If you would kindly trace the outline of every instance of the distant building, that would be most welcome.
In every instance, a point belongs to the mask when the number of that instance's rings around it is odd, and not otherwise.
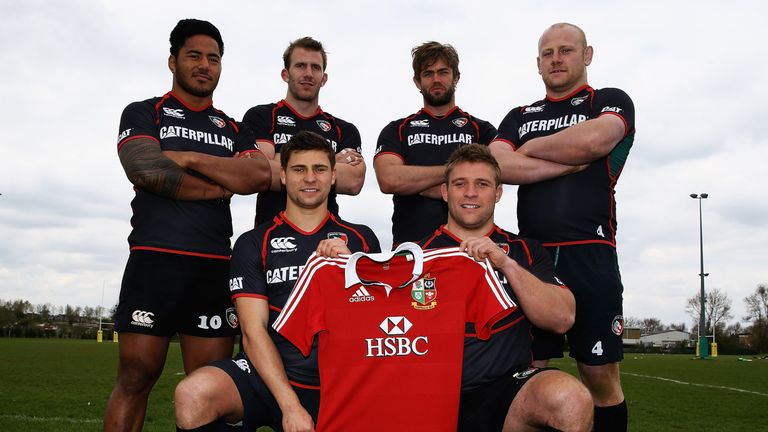
[[[622,341],[624,346],[639,346],[640,344],[641,332],[641,328],[628,327],[624,327],[622,335]]]
[[[689,332],[678,330],[665,330],[667,331],[662,331],[645,334],[640,336],[640,343],[644,345],[661,348],[671,348],[676,346],[683,342],[684,342],[686,346],[692,346],[693,342],[691,338],[691,334]]]

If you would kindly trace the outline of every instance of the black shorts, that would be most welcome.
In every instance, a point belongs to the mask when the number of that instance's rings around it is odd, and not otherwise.
[[[576,302],[576,316],[574,325],[567,334],[571,357],[586,365],[600,365],[617,362],[623,359],[622,335],[624,322],[623,315],[623,287],[620,276],[616,251],[613,247],[603,244],[587,244],[574,246],[546,247],[553,259],[557,275],[573,292]]]
[[[459,411],[458,432],[497,432],[502,430],[505,419],[512,402],[525,383],[533,376],[545,370],[558,370],[555,368],[529,368],[521,371],[512,369],[505,375],[494,381],[469,391],[461,393]]]
[[[564,354],[565,335],[553,333],[531,326],[532,343],[531,350],[533,360],[546,360],[554,358],[562,358]]]
[[[231,300],[228,284],[229,272],[229,261],[225,260],[151,251],[131,251],[124,273],[116,315],[115,329],[119,332],[127,332],[169,337],[176,333],[204,337],[223,337],[238,334],[239,330],[237,316]]]
[[[232,359],[219,360],[211,363],[210,365],[221,369],[229,375],[237,387],[244,407],[243,430],[250,431],[262,426],[269,426],[277,431],[282,431],[282,414],[278,404],[266,385],[250,361],[244,353],[240,353]],[[306,388],[292,385],[302,405],[312,417],[313,421],[317,425],[317,415],[319,410],[320,394],[319,388]]]

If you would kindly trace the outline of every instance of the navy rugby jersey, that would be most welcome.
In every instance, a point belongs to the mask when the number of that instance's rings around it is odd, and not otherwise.
[[[160,196],[135,187],[136,195],[131,204],[133,211],[131,222],[133,228],[128,240],[131,250],[142,249],[223,258],[229,258],[232,227],[229,200],[218,199],[191,201],[176,200]],[[151,139],[159,143],[161,150],[184,151],[193,151],[221,157],[232,157],[237,152],[258,151],[252,133],[240,129],[233,120],[211,105],[201,109],[194,109],[187,106],[170,92],[163,96],[132,103],[125,108],[121,116],[118,150],[129,141],[139,138]],[[188,169],[189,174],[204,178],[201,174]]]
[[[517,310],[494,325],[492,331],[492,337],[485,341],[476,339],[474,327],[468,323],[465,338],[462,378],[462,391],[470,390],[497,379],[505,374],[513,368],[527,367],[532,362],[531,343],[532,345],[531,326],[522,309]],[[495,225],[487,236],[501,248],[522,267],[544,282],[557,285],[567,289],[556,277],[553,264],[550,257],[538,241],[521,237],[506,231]],[[454,247],[461,244],[461,239],[452,233],[443,225],[430,236],[420,243],[423,248],[433,248]],[[508,294],[516,304],[520,304],[504,274],[496,269],[497,276]]]
[[[609,88],[596,90],[588,86],[584,86],[568,96],[558,99],[545,98],[530,105],[513,109],[504,119],[500,125],[497,139],[507,142],[516,149],[524,146],[527,141],[538,137],[550,135],[568,127],[604,115],[616,115],[625,123],[625,134],[608,155],[593,162],[583,171],[536,183],[519,186],[517,210],[520,234],[540,241],[546,246],[552,246],[591,243],[604,243],[615,247],[617,223],[616,218],[615,187],[633,143],[635,131],[634,116],[634,106],[628,95],[619,89]]]
[[[319,374],[317,366],[316,342],[310,356],[305,358],[297,348],[272,329],[272,325],[284,306],[301,270],[310,256],[316,249],[319,242],[325,239],[342,238],[351,252],[380,253],[380,245],[375,235],[367,226],[348,223],[329,213],[326,219],[313,232],[306,232],[295,226],[285,216],[283,211],[271,221],[263,224],[241,235],[235,243],[230,268],[230,289],[233,301],[239,297],[253,297],[265,299],[269,304],[269,333],[279,352],[289,379],[295,383],[312,386],[319,386]]]
[[[444,116],[438,117],[423,109],[408,117],[391,122],[381,132],[378,140],[375,158],[383,154],[392,154],[402,159],[405,165],[422,166],[430,166],[443,165],[458,146],[475,143],[488,145],[496,135],[496,128],[488,122],[476,118],[455,107]],[[395,195],[393,197],[394,209],[392,219],[393,243],[397,244],[407,241],[418,241],[431,233],[441,225],[447,222],[447,206],[443,200],[432,199],[419,195]]]
[[[274,146],[276,155],[292,136],[300,131],[309,131],[317,133],[325,138],[332,146],[335,153],[347,148],[362,153],[361,138],[358,130],[353,124],[334,117],[318,107],[317,113],[310,117],[304,117],[300,114],[284,100],[276,103],[255,106],[248,110],[243,118],[243,123],[252,129],[257,142],[266,142]],[[256,226],[270,220],[286,207],[286,192],[266,191],[258,193],[256,208]],[[335,187],[328,198],[328,207],[331,212],[338,215],[339,208],[336,199]]]

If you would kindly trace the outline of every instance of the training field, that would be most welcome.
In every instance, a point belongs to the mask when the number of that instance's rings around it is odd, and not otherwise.
[[[680,355],[642,355],[629,353],[622,365],[622,379],[628,398],[631,431],[768,431],[768,360],[739,361],[733,356],[723,356],[705,362]],[[0,431],[99,431],[106,401],[116,378],[117,344],[109,342],[0,338]],[[172,389],[183,376],[178,343],[171,346],[165,371],[151,395],[144,431],[174,431]],[[570,373],[575,373],[575,364],[570,360],[561,360],[554,364]]]

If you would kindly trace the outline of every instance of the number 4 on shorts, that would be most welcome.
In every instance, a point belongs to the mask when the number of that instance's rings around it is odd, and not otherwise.
[[[602,356],[603,352],[602,343],[602,341],[597,341],[597,342],[593,347],[591,350],[592,353],[597,355],[598,356]]]

